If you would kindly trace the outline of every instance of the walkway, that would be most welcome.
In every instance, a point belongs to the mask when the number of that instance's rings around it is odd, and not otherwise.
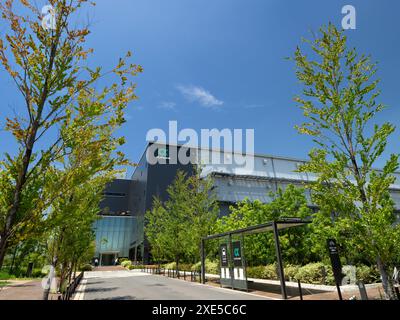
[[[155,299],[164,300],[253,300],[268,300],[268,298],[248,293],[204,285],[197,283],[155,275],[144,273],[139,270],[118,270],[116,271],[98,271],[86,272],[75,298],[85,300],[151,300]]]

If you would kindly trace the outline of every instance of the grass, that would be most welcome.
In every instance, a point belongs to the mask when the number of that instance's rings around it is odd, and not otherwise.
[[[9,282],[5,281],[0,281],[0,287],[4,287],[8,285]]]

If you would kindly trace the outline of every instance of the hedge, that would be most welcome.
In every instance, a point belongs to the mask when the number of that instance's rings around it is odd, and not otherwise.
[[[215,274],[219,274],[219,262],[217,261],[212,261],[208,259],[206,259],[205,262],[205,269],[206,273]],[[201,262],[198,262],[192,266],[191,269],[193,271],[201,272]]]
[[[335,285],[335,282],[331,266],[319,262],[317,263],[311,263],[303,266],[295,265],[288,265],[284,267],[285,280],[290,281],[295,281],[299,280],[303,283],[331,285]],[[274,280],[278,279],[276,264],[271,264],[264,266],[247,267],[247,277],[252,278]],[[373,266],[371,267],[363,265],[358,265],[356,268],[356,274],[357,280],[361,280],[365,283],[372,283],[380,281],[380,276],[378,270]]]
[[[129,260],[126,260],[121,262],[121,266],[125,268],[129,268],[132,264],[133,263]]]

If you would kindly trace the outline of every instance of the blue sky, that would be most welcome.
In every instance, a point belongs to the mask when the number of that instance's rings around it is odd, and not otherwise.
[[[284,59],[292,55],[301,38],[311,36],[310,31],[317,31],[320,26],[330,21],[339,26],[342,18],[341,9],[345,4],[354,5],[357,11],[357,29],[346,31],[350,45],[358,48],[359,52],[371,54],[374,60],[379,62],[379,76],[382,80],[380,87],[382,91],[381,99],[388,107],[376,121],[381,122],[388,119],[400,128],[400,121],[398,105],[400,94],[398,76],[400,69],[400,24],[399,20],[400,2],[393,0],[376,1],[258,0],[102,0],[88,13],[92,31],[88,44],[96,50],[90,64],[111,67],[128,49],[134,53],[134,62],[143,65],[144,73],[136,78],[138,100],[132,103],[128,110],[128,120],[119,133],[126,136],[127,142],[123,150],[132,161],[137,161],[144,150],[146,133],[151,128],[167,129],[169,120],[178,120],[178,129],[192,128],[200,132],[200,128],[255,128],[255,152],[304,158],[313,144],[310,138],[297,134],[294,125],[302,122],[304,116],[293,101],[293,95],[300,93],[301,87],[294,76],[294,64]],[[18,110],[18,96],[12,82],[0,70],[0,95],[2,103],[0,110],[0,124],[3,125],[5,116],[12,115],[13,109]],[[12,138],[5,131],[0,131],[1,151],[12,152],[15,148]],[[400,131],[396,131],[389,143],[387,155],[391,152],[398,152]],[[376,165],[383,165],[383,160]],[[0,24],[0,35],[3,29]]]

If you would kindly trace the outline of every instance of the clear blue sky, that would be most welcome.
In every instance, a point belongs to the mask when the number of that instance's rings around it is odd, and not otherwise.
[[[255,128],[255,152],[294,157],[307,158],[307,153],[313,145],[309,137],[300,136],[293,127],[304,119],[292,99],[301,89],[294,75],[294,65],[284,58],[291,55],[302,37],[308,37],[322,25],[330,21],[339,26],[342,18],[341,9],[344,4],[353,4],[357,11],[357,30],[346,30],[351,46],[357,47],[360,52],[371,54],[374,60],[378,61],[382,92],[381,101],[389,106],[380,116],[379,121],[389,119],[400,128],[399,106],[400,37],[400,2],[395,0],[376,1],[264,0],[100,0],[89,15],[92,31],[89,43],[96,51],[91,64],[109,67],[128,49],[134,52],[134,61],[144,66],[144,73],[137,77],[137,93],[139,100],[132,103],[128,111],[128,121],[119,132],[127,137],[127,143],[123,149],[132,161],[137,161],[144,149],[146,132],[152,128],[167,128],[169,120],[178,120],[178,129],[191,128],[199,131],[203,128]],[[19,109],[16,89],[1,70],[0,75],[0,94],[2,105],[0,109],[0,124],[4,124],[4,117]],[[12,151],[15,147],[8,133],[0,131],[1,151]],[[388,152],[399,152],[400,129],[389,142]]]

